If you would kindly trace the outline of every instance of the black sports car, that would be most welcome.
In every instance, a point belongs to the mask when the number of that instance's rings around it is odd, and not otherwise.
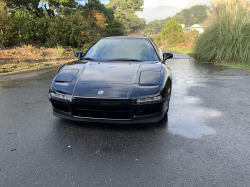
[[[81,51],[75,53],[78,60],[64,65],[58,70],[56,75],[53,80],[49,94],[49,99],[53,107],[53,114],[58,117],[74,120],[112,123],[142,123],[155,122],[161,120],[168,111],[172,85],[172,77],[170,68],[165,63],[166,60],[174,56],[170,53],[163,53],[150,39],[142,37],[109,37],[98,40],[84,55]]]

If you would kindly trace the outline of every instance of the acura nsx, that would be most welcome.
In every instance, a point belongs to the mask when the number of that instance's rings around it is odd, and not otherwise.
[[[161,120],[168,111],[172,88],[172,74],[170,68],[165,64],[166,60],[174,56],[170,53],[163,53],[149,38],[141,37],[108,37],[99,40],[84,53],[80,52],[75,53],[78,60],[63,65],[57,72],[52,82],[49,94],[49,99],[52,104],[54,115],[60,118],[64,118],[72,120],[111,123],[122,123],[126,124],[135,123],[146,123],[155,122]]]

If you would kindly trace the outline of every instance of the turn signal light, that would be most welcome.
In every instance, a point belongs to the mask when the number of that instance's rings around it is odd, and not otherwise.
[[[169,94],[171,92],[171,88],[169,88],[168,91]]]

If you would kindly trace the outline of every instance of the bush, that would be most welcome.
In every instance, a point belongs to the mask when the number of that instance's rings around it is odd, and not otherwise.
[[[12,31],[13,27],[13,23],[11,19],[10,14],[9,16],[6,10],[5,3],[4,3],[0,1],[0,48],[7,46],[11,41],[11,39],[13,35]]]
[[[166,32],[165,33],[165,37],[162,37],[164,33],[152,35],[150,38],[161,48],[175,48],[179,50],[191,50],[193,49],[193,45],[199,35],[199,32],[196,30],[187,31],[183,29],[179,29],[179,26],[177,26],[178,30],[172,29],[176,27],[171,27],[167,29],[167,27],[169,24],[166,24],[164,29],[168,31]],[[178,22],[175,22],[174,25],[178,25]],[[172,23],[169,25],[173,25],[173,23]]]
[[[195,54],[195,58],[200,61],[212,62],[250,64],[249,60],[250,58],[250,23],[249,14],[250,8],[249,3],[245,0],[238,1],[232,0],[225,2],[222,0],[210,2],[214,11],[213,13],[209,13],[209,18],[206,22],[207,28],[203,34],[199,38],[196,45],[194,50]]]
[[[180,40],[182,36],[183,32],[183,29],[179,22],[176,22],[173,18],[168,22],[166,22],[163,26],[161,33],[162,35],[162,39],[165,40],[169,38],[170,37],[174,37],[172,36],[178,37],[178,40]],[[175,39],[176,38],[172,39],[175,40]]]
[[[94,9],[89,11],[89,13],[86,18],[79,10],[69,15],[60,16],[56,16],[52,21],[51,19],[50,25],[48,30],[48,34],[49,38],[47,40],[47,44],[49,47],[53,47],[57,45],[67,46],[71,46],[75,48],[88,48],[93,42],[97,40],[104,35],[105,22],[105,18],[102,12],[99,12]]]
[[[88,1],[85,5],[71,6],[67,6],[63,0],[57,3],[64,5],[56,8],[56,13],[53,17],[44,6],[36,9],[24,7],[37,7],[37,0],[29,1],[28,2],[15,0],[10,2],[5,0],[0,0],[0,47],[10,47],[16,45],[22,46],[30,44],[37,46],[55,47],[59,45],[64,47],[71,46],[74,48],[83,48],[83,50],[87,48],[97,40],[102,37],[107,36],[117,36],[124,35],[123,26],[119,21],[115,19],[113,10],[108,8],[98,0],[94,0]],[[7,6],[2,2],[6,2]]]
[[[57,48],[56,55],[57,55],[61,57],[62,55],[63,57],[63,54],[67,51],[61,46],[57,46],[56,50]]]

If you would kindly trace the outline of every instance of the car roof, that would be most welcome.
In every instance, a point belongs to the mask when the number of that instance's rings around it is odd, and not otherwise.
[[[114,37],[106,37],[102,39],[108,38],[106,39],[120,39],[118,38],[125,39],[150,39],[146,37],[130,36],[116,36]]]

